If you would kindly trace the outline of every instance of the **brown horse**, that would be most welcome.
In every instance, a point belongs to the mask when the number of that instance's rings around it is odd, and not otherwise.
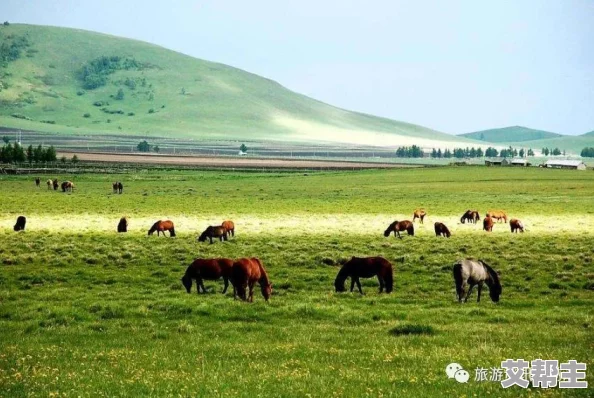
[[[126,217],[122,217],[119,222],[117,228],[117,232],[119,233],[123,233],[127,232],[128,223],[128,219]]]
[[[114,182],[112,185],[113,192],[114,194],[117,193],[122,194],[123,192],[123,186],[121,182]]]
[[[507,216],[505,212],[500,210],[490,210],[487,212],[487,216],[497,220],[499,222],[503,221],[502,220],[506,223],[507,223]]]
[[[229,282],[234,261],[226,258],[217,258],[215,259],[195,259],[192,264],[190,264],[181,280],[188,293],[191,293],[192,279],[196,279],[197,292],[200,293],[200,288],[204,294],[206,291],[202,280],[218,280],[222,277],[224,281],[224,288],[222,292],[224,295],[228,288]]]
[[[222,242],[223,240],[226,241],[228,240],[227,230],[222,226],[210,226],[196,239],[200,242],[205,242],[207,238],[210,239],[210,243],[213,244],[213,238],[218,238]]]
[[[516,232],[516,234],[518,230],[522,233],[524,232],[524,228],[523,224],[520,220],[516,219],[511,219],[509,223],[510,225],[511,231],[512,233]]]
[[[272,285],[262,264],[258,258],[241,258],[234,262],[231,273],[233,286],[238,296],[245,301],[253,302],[253,289],[256,282],[260,284],[262,294],[266,301],[268,301],[272,292]],[[246,289],[249,289],[249,293],[246,296]]]
[[[420,219],[420,223],[423,224],[424,222],[424,218],[427,214],[425,210],[426,209],[420,208],[415,210],[413,214],[413,223],[418,218]]]
[[[26,220],[27,219],[23,216],[19,216],[17,219],[16,223],[13,228],[15,232],[16,231],[20,231],[25,230]]]
[[[471,210],[467,210],[463,215],[460,220],[460,221],[463,225],[467,220],[469,224],[470,223],[475,223],[475,225],[477,221],[480,221],[480,216],[478,212],[476,211]]]
[[[234,238],[234,231],[235,227],[233,221],[229,220],[226,220],[222,222],[221,226],[226,229],[228,237],[229,236],[233,236]]]
[[[488,232],[492,232],[494,224],[492,217],[486,216],[483,221],[483,229]]]
[[[74,185],[71,181],[63,181],[61,185],[62,192],[66,192],[68,191],[73,192],[75,186]]]
[[[434,228],[436,236],[441,236],[449,238],[451,234],[449,230],[446,226],[446,225],[440,222],[435,222],[434,224]]]
[[[41,181],[39,177],[36,177],[35,180],[36,187],[39,188],[40,186]]]
[[[348,277],[352,278],[350,291],[353,292],[355,283],[361,295],[363,294],[359,278],[370,278],[377,275],[379,283],[379,293],[383,292],[385,287],[386,293],[391,293],[393,289],[393,273],[392,264],[382,257],[365,257],[361,258],[353,257],[349,261],[344,264],[338,273],[334,283],[336,292],[342,292],[346,291],[345,282]]]
[[[53,187],[54,190],[58,190],[59,184],[59,182],[57,178],[52,181]]]
[[[408,220],[402,221],[395,221],[388,226],[384,233],[384,236],[387,237],[393,232],[395,237],[402,239],[401,234],[400,236],[400,231],[407,231],[408,235],[414,236],[414,226],[412,222]]]
[[[174,237],[176,236],[173,222],[169,220],[160,220],[156,222],[155,222],[151,228],[149,229],[148,234],[149,236],[152,235],[156,230],[159,237],[159,233],[163,233],[164,237],[165,235],[165,231],[169,231],[170,233],[170,237]]]

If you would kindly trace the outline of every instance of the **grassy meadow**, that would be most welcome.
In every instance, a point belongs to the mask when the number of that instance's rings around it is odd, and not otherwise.
[[[575,360],[588,363],[587,381],[594,383],[594,268],[593,264],[594,173],[565,170],[479,168],[474,167],[321,173],[256,173],[168,171],[112,175],[42,175],[75,181],[77,189],[71,194],[35,188],[32,176],[0,176],[0,396],[211,396],[412,397],[591,396],[591,390],[502,388],[499,382],[474,382],[475,367],[496,368],[507,358]],[[179,280],[194,257],[241,257],[260,256],[273,283],[273,296],[267,304],[256,290],[252,305],[234,300],[231,293],[221,295],[222,281],[205,282],[208,294],[186,294]],[[353,256],[382,255],[394,264],[395,290],[391,295],[377,294],[377,279],[362,280],[365,295],[334,292],[333,281],[341,262]],[[504,290],[499,305],[491,302],[486,288],[478,305],[475,291],[466,305],[457,304],[451,270],[454,260],[469,256],[483,259],[499,272]],[[511,235],[508,225],[498,224],[490,235],[478,225],[459,224],[459,217],[468,208],[484,211],[497,207],[524,221],[528,232]],[[410,219],[415,208],[422,206],[429,212],[424,225],[417,225],[415,237],[383,238],[383,231],[393,219]],[[236,237],[225,243],[203,244],[194,239],[206,227],[229,218],[236,222]],[[176,223],[177,238],[148,237],[146,231],[155,220],[168,217]],[[445,366],[458,361],[471,375],[464,385],[446,377]],[[434,221],[444,221],[454,235],[448,239],[433,236]],[[11,230],[17,215],[27,215],[27,230],[18,234]],[[120,216],[130,217],[129,233],[118,235],[115,231]],[[122,180],[125,194],[111,194],[111,181]]]

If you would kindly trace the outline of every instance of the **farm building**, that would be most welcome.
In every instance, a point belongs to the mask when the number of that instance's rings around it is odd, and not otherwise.
[[[544,163],[544,167],[551,168],[575,169],[580,170],[586,170],[586,165],[582,161],[578,160],[555,160],[551,159]]]
[[[509,162],[506,158],[490,158],[492,159],[485,160],[485,165],[488,166],[506,166],[510,163]]]
[[[531,163],[529,163],[527,159],[521,158],[516,158],[518,159],[514,159],[509,163],[513,166],[516,166],[527,167],[531,165]]]

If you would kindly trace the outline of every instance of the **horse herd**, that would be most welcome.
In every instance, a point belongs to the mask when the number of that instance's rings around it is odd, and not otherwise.
[[[190,264],[181,280],[189,294],[195,279],[198,293],[206,291],[202,280],[216,280],[223,278],[224,284],[223,295],[227,290],[230,281],[233,287],[234,296],[248,302],[253,302],[253,290],[256,283],[260,285],[262,296],[268,301],[272,293],[272,285],[260,259],[253,257],[233,260],[228,258],[196,259]],[[363,294],[360,278],[369,278],[377,276],[379,284],[379,292],[391,293],[394,287],[393,268],[391,263],[383,257],[353,257],[341,267],[334,281],[335,292],[346,292],[345,283],[347,278],[351,279],[350,292],[357,286],[359,293]],[[452,270],[459,302],[466,302],[474,286],[478,286],[477,302],[480,302],[481,291],[484,284],[488,286],[491,299],[498,303],[502,289],[498,274],[482,260],[462,259],[455,263]],[[225,220],[220,225],[210,226],[196,239],[200,242],[204,242],[208,239],[212,245],[214,239],[218,239],[222,242],[235,235],[235,226],[232,220]],[[423,209],[416,209],[413,213],[413,220],[393,221],[383,233],[386,238],[393,232],[395,237],[402,239],[400,232],[406,231],[408,235],[414,236],[414,222],[418,219],[422,225],[427,212]],[[489,210],[483,221],[483,230],[493,232],[494,220],[507,222],[507,214],[500,210]],[[168,231],[171,238],[176,236],[174,224],[171,220],[158,220],[148,231],[149,237],[156,231],[158,236]],[[466,210],[459,222],[476,224],[481,219],[477,210]],[[435,221],[434,228],[436,236],[450,237],[451,233],[445,224]],[[524,232],[524,226],[519,219],[510,219],[511,232]],[[122,216],[117,227],[118,233],[127,232],[128,218]],[[14,231],[20,231],[25,229],[26,220],[25,216],[18,216]],[[58,190],[59,183],[57,179],[48,179],[47,183],[48,189]],[[120,182],[113,182],[113,193],[123,194],[123,184]],[[69,181],[64,181],[61,186],[63,192],[74,190],[74,184]],[[35,178],[36,187],[40,187],[40,178]]]

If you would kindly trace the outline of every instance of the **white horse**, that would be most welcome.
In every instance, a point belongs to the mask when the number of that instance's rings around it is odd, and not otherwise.
[[[480,302],[480,297],[483,284],[488,284],[490,296],[493,302],[498,302],[502,289],[498,274],[488,265],[481,260],[467,259],[463,259],[456,262],[453,266],[453,275],[456,285],[456,290],[459,302],[467,302],[469,296],[473,287],[478,284],[478,289],[477,302]]]

